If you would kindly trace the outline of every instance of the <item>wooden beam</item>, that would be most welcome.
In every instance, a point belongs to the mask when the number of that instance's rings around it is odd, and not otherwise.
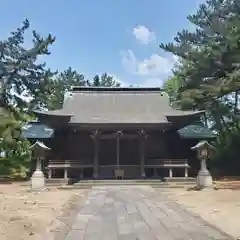
[[[117,137],[118,135],[119,137],[124,135],[123,130],[118,130],[116,133]]]
[[[105,134],[104,136],[104,134],[100,136],[100,139],[115,139],[119,138],[124,139],[138,139],[139,137],[139,135],[137,134],[131,134],[127,135],[126,133],[126,135],[122,134],[124,135],[109,134]]]
[[[144,129],[141,129],[137,131],[138,135],[145,138],[146,139],[147,139],[149,135],[147,133]]]
[[[95,138],[100,136],[101,132],[98,128],[96,130],[92,131],[92,133],[90,135],[94,140]]]

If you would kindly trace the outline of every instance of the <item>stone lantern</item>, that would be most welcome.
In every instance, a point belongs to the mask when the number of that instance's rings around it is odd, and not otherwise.
[[[197,187],[201,188],[212,188],[213,186],[213,180],[211,175],[207,168],[206,161],[209,159],[213,152],[214,148],[212,145],[211,145],[206,141],[201,141],[193,147],[190,149],[196,150],[197,152],[197,156],[200,161],[200,169],[198,173],[196,181],[197,181]]]
[[[44,189],[45,183],[45,179],[44,175],[42,171],[42,163],[45,157],[46,154],[47,153],[45,152],[50,150],[44,143],[37,141],[29,148],[32,150],[33,157],[37,158],[36,159],[36,169],[33,174],[31,178],[31,186],[33,190],[40,190]]]

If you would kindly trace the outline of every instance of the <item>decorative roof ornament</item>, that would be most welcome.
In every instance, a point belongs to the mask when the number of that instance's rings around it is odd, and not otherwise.
[[[50,148],[46,146],[43,142],[37,141],[31,146],[30,145],[30,149],[33,150],[40,148],[41,149],[48,150],[52,150]]]
[[[202,140],[204,141],[201,141],[194,146],[190,148],[193,150],[195,150],[204,148],[208,148],[213,150],[214,149],[215,149],[213,145],[211,145],[208,141]]]

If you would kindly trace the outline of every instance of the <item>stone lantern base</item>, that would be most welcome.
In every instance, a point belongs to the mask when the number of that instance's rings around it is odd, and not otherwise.
[[[34,171],[34,172],[31,178],[31,186],[32,190],[44,190],[45,186],[45,177],[42,171],[41,170],[38,170]]]
[[[213,181],[212,177],[209,172],[208,170],[200,170],[197,177],[196,181],[197,185],[197,187],[202,188],[213,188]]]

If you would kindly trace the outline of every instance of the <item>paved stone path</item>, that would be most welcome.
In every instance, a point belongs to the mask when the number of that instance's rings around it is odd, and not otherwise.
[[[162,240],[208,240],[212,239],[217,240],[223,240],[232,239],[209,225],[199,218],[187,212],[176,203],[168,199],[165,195],[161,194],[161,189],[154,189],[148,186],[108,186],[104,187],[94,187],[88,194],[85,205],[79,212],[74,220],[72,227],[65,240],[151,240],[155,239]]]

